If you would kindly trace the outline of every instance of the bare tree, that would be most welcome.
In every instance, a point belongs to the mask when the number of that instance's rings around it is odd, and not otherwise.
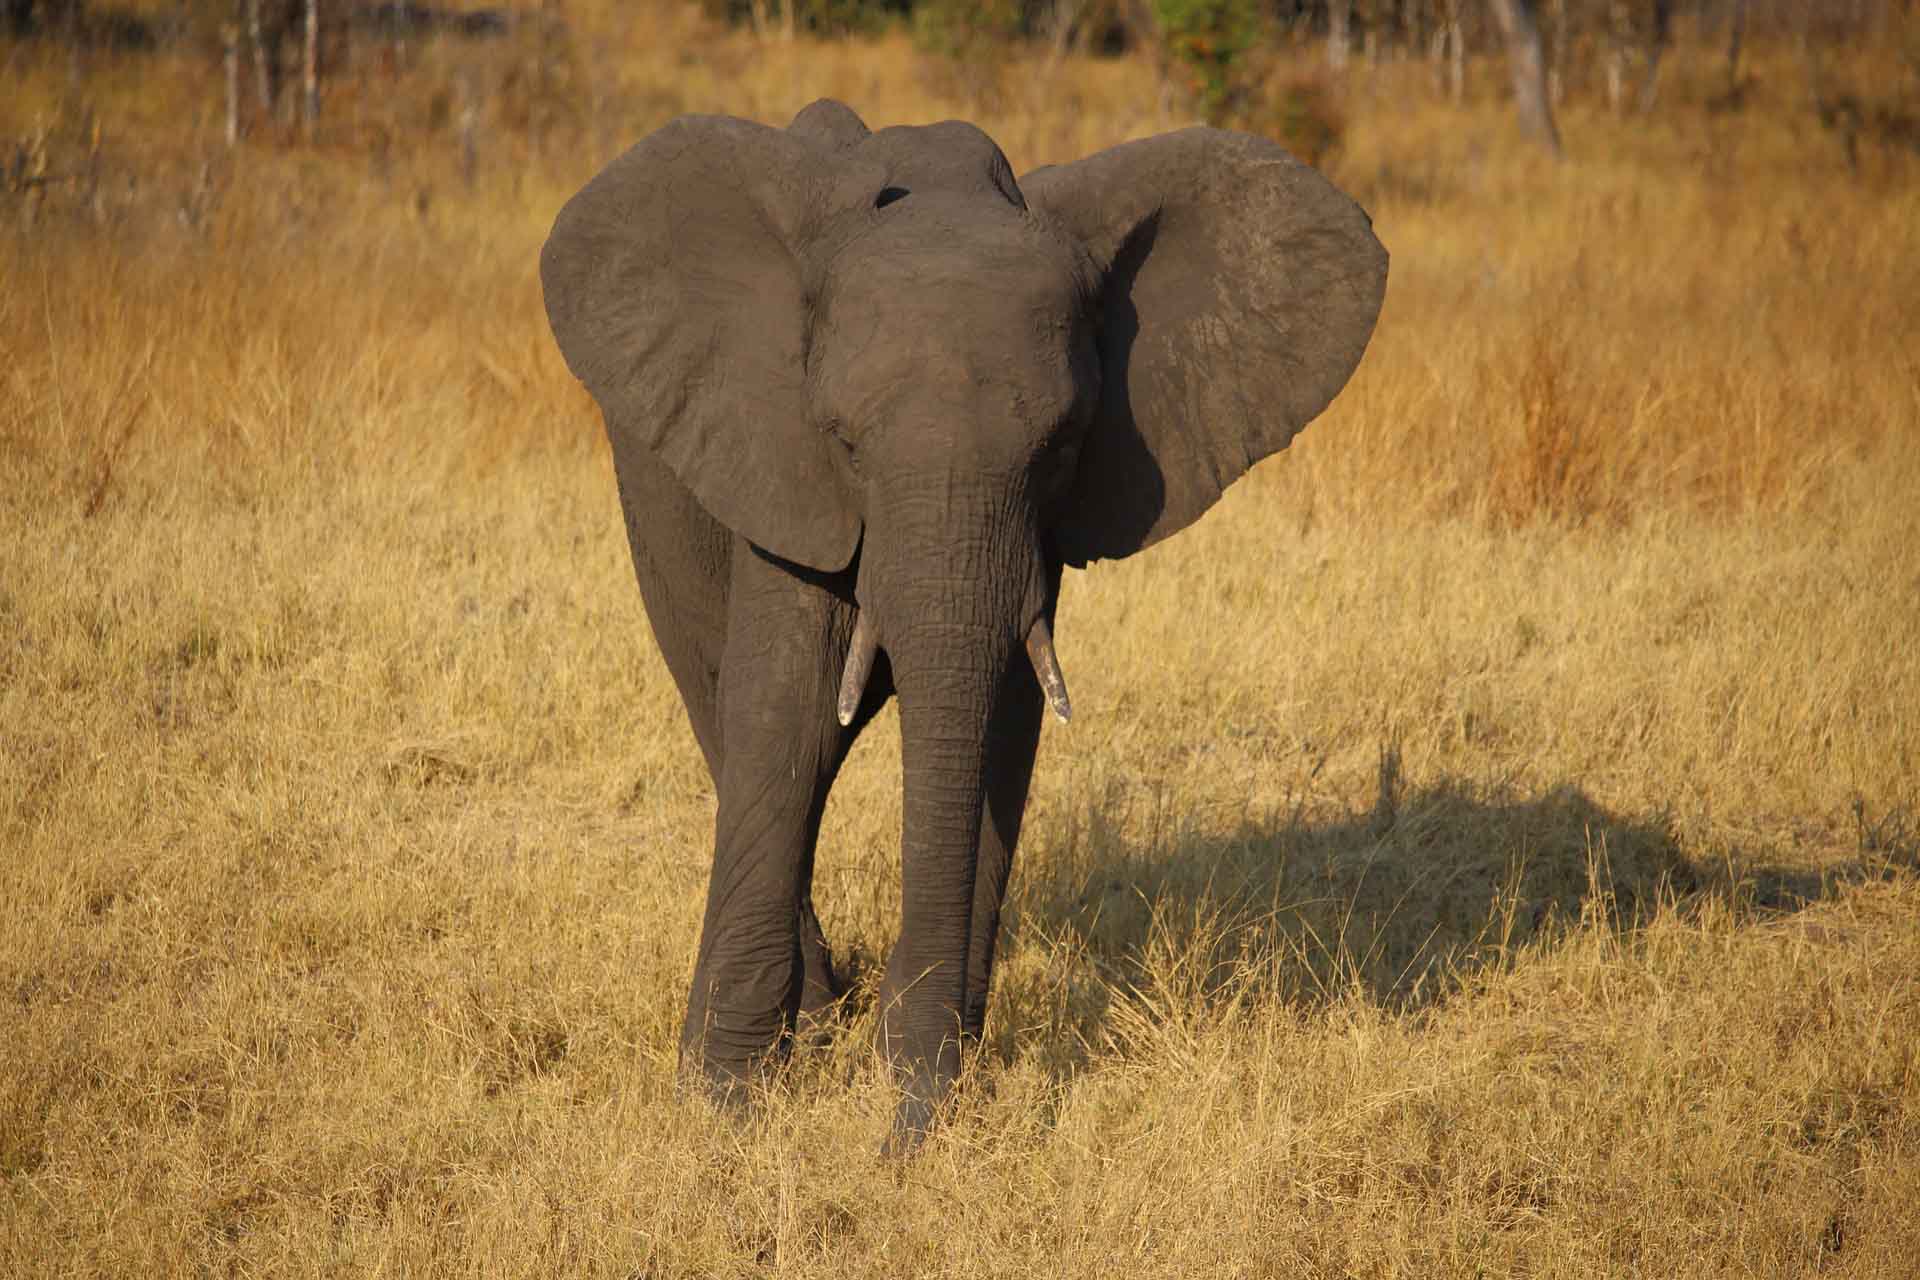
[[[1539,140],[1558,159],[1564,155],[1548,98],[1546,80],[1546,63],[1540,31],[1529,0],[1488,0],[1490,10],[1506,42],[1518,116],[1523,132]]]
[[[1646,56],[1647,60],[1638,101],[1638,111],[1643,114],[1648,114],[1656,103],[1658,91],[1658,72],[1662,58],[1671,41],[1672,0],[1653,0],[1651,26]]]
[[[1435,93],[1445,92],[1456,103],[1461,95],[1461,53],[1459,49],[1459,0],[1434,0],[1434,22],[1427,36],[1427,60],[1431,67]]]
[[[240,29],[236,24],[228,23],[221,27],[225,89],[225,138],[229,148],[237,145],[239,134]]]
[[[1612,0],[1609,9],[1608,97],[1610,107],[1617,112],[1624,107],[1627,64],[1637,51],[1641,64],[1640,83],[1636,98],[1636,110],[1642,114],[1649,113],[1657,100],[1659,68],[1671,38],[1672,0],[1652,0],[1643,8],[1624,0]],[[1644,29],[1640,21],[1644,16]]]
[[[278,110],[290,119],[299,114],[298,106],[284,91],[290,82],[287,51],[290,42],[297,49],[300,67],[311,57],[316,78],[320,68],[318,12],[307,0],[230,0],[232,24],[250,48],[253,62],[253,93],[257,97],[260,116],[269,118]],[[303,34],[303,23],[315,24]]]
[[[756,39],[762,41],[766,39],[771,23],[771,6],[769,0],[750,0],[748,7],[749,18]]]
[[[1546,0],[1549,27],[1552,37],[1547,55],[1547,78],[1548,100],[1552,107],[1557,108],[1564,104],[1566,93],[1566,63],[1568,51],[1571,44],[1567,0]]]
[[[1081,31],[1081,23],[1088,0],[1053,0],[1047,7],[1044,27],[1048,46],[1048,68],[1056,67],[1077,42]]]
[[[1739,64],[1745,31],[1747,11],[1747,0],[1730,0],[1729,26],[1726,62],[1729,95],[1736,94],[1739,89]]]
[[[272,111],[275,94],[275,80],[278,45],[268,46],[261,11],[261,0],[246,0],[245,9],[248,36],[254,55],[256,89],[261,111],[265,113]]]
[[[304,111],[306,129],[310,140],[316,126],[319,110],[318,78],[319,0],[305,0],[305,32],[303,65]]]
[[[1611,0],[1607,8],[1608,38],[1605,58],[1606,94],[1609,109],[1617,114],[1621,111],[1624,103],[1627,68],[1626,64],[1630,45],[1631,20],[1627,0]]]
[[[1449,49],[1448,56],[1448,86],[1451,100],[1457,104],[1464,99],[1465,71],[1464,25],[1462,12],[1463,0],[1446,0],[1445,27]]]

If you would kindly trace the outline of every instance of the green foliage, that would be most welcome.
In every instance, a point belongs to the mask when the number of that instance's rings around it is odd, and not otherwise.
[[[706,0],[705,7],[708,12],[734,25],[747,26],[762,22],[772,25],[784,25],[791,7],[794,28],[820,35],[838,35],[879,30],[892,20],[905,17],[913,7],[912,0]]]
[[[1204,116],[1212,124],[1223,124],[1235,114],[1250,91],[1247,56],[1261,35],[1261,11],[1257,0],[1152,0],[1153,11],[1167,54],[1183,69]]]
[[[911,25],[915,45],[924,52],[965,62],[995,55],[996,50],[1026,34],[1028,26],[1026,5],[1020,0],[922,0],[912,8]]]
[[[1277,140],[1293,154],[1311,165],[1322,166],[1340,147],[1346,131],[1346,120],[1339,98],[1326,81],[1313,74],[1250,76],[1259,81],[1258,92],[1249,93],[1235,120],[1236,127]]]
[[[917,50],[940,61],[922,71],[930,83],[939,85],[942,91],[964,100],[970,112],[997,111],[1003,106],[1010,48],[1034,32],[1034,6],[1022,0],[922,0],[913,6],[909,27]]]

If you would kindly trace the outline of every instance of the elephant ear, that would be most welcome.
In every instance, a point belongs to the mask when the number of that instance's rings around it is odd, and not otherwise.
[[[841,484],[830,438],[809,423],[805,379],[808,316],[802,254],[825,216],[834,158],[814,140],[738,119],[693,116],[680,118],[645,138],[592,179],[560,212],[541,254],[541,276],[550,325],[567,364],[600,404],[615,451],[643,448],[659,456],[715,519],[775,555],[815,568],[837,571],[851,561],[861,529],[858,511]]]
[[[1076,234],[1104,270],[1099,341],[1104,383],[1074,484],[1055,527],[1056,546],[1069,564],[1128,555],[1189,525],[1256,461],[1281,449],[1332,400],[1354,371],[1372,333],[1384,293],[1388,259],[1364,211],[1317,172],[1269,141],[1222,130],[1195,128],[1118,146],[1072,164],[1042,168],[1020,180],[1028,202]]]

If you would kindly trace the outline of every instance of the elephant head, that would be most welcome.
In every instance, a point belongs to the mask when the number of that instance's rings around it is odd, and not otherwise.
[[[646,138],[591,181],[560,213],[540,262],[550,321],[568,365],[599,401],[615,451],[645,451],[664,464],[709,515],[771,558],[849,587],[859,615],[840,679],[840,721],[852,719],[876,653],[884,649],[901,705],[905,790],[903,943],[914,989],[887,1045],[930,1090],[952,1078],[954,1017],[961,1000],[993,709],[1017,664],[1031,664],[1048,701],[1063,719],[1069,707],[1049,631],[1062,566],[1129,555],[1191,524],[1254,462],[1280,449],[1333,398],[1359,363],[1383,298],[1387,260],[1364,212],[1314,171],[1263,139],[1200,127],[1127,144],[1017,180],[999,148],[977,128],[957,122],[872,132],[844,105],[816,102],[783,131],[728,117],[682,117]]]

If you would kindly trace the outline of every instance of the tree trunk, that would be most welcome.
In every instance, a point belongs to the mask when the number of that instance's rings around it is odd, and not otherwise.
[[[1665,50],[1670,41],[1672,0],[1654,0],[1652,8],[1652,23],[1645,49],[1646,63],[1638,96],[1637,109],[1640,114],[1649,114],[1656,102],[1658,94],[1658,74]]]
[[[246,13],[249,40],[253,51],[255,71],[255,87],[263,116],[270,116],[273,107],[274,91],[274,72],[273,59],[278,46],[270,50],[266,44],[261,16],[261,0],[247,0]]]
[[[1563,152],[1547,94],[1545,57],[1539,29],[1528,0],[1488,0],[1489,6],[1506,42],[1518,116],[1523,132],[1541,142],[1556,159],[1563,158]]]
[[[1631,17],[1626,0],[1610,0],[1607,11],[1607,37],[1605,58],[1607,106],[1612,113],[1620,114],[1624,107],[1628,51],[1631,41]]]
[[[1327,49],[1328,66],[1335,72],[1343,71],[1347,64],[1350,41],[1350,21],[1352,0],[1329,0],[1329,29]]]
[[[1079,42],[1079,20],[1086,0],[1053,0],[1048,12],[1047,33],[1048,52],[1043,73],[1047,82],[1051,83],[1056,70],[1067,55]]]
[[[225,24],[222,29],[225,88],[225,131],[227,146],[232,147],[237,145],[239,134],[238,118],[240,93],[239,50],[239,30],[234,24]]]
[[[1730,0],[1731,8],[1726,62],[1729,93],[1737,92],[1739,83],[1738,67],[1742,49],[1747,9],[1747,0]]]
[[[464,184],[470,189],[475,185],[477,174],[477,107],[470,89],[462,85],[463,104],[460,116],[460,170]]]
[[[1550,0],[1551,29],[1553,37],[1548,66],[1548,96],[1550,104],[1556,109],[1563,105],[1565,100],[1565,90],[1566,50],[1569,42],[1567,36],[1568,23],[1565,0]]]
[[[1461,11],[1463,0],[1446,0],[1444,27],[1448,50],[1448,62],[1447,69],[1449,96],[1456,105],[1463,101],[1465,76],[1464,29]]]
[[[305,0],[305,21],[303,63],[303,96],[305,125],[310,141],[316,125],[319,111],[318,80],[319,0]]]

